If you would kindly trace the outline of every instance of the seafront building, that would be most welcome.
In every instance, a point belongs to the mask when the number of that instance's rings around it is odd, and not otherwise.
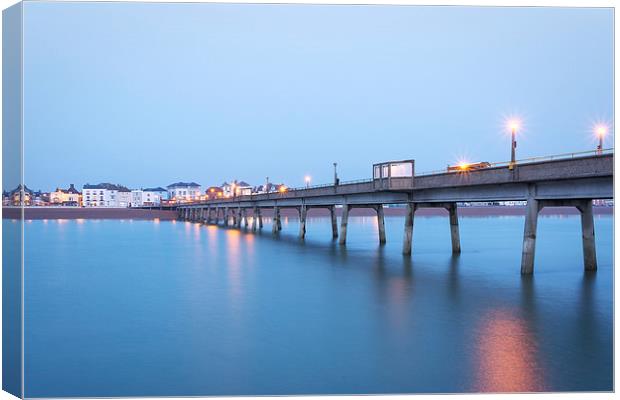
[[[235,180],[230,183],[225,182],[221,185],[224,197],[228,197],[248,195],[252,194],[253,189],[251,185],[244,181],[239,181]]]
[[[101,183],[95,185],[87,184],[83,186],[83,205],[86,207],[129,207],[131,200],[131,190],[123,186],[109,183]]]
[[[162,200],[165,200],[168,192],[166,189],[159,187],[155,188],[137,189],[131,192],[132,196],[131,203],[131,207],[156,206],[161,205]]]
[[[200,200],[201,196],[201,185],[194,182],[177,182],[167,186],[168,195],[168,199],[178,202],[187,201],[191,201]]]
[[[74,184],[70,184],[69,188],[67,189],[56,188],[56,190],[50,193],[49,201],[52,205],[73,206],[82,206],[82,194],[75,188]]]

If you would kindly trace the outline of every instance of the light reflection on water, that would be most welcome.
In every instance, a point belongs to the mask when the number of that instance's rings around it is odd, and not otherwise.
[[[238,230],[177,221],[34,221],[26,230],[26,256],[26,396],[83,396],[469,392],[610,390],[612,386],[612,218],[595,218],[599,271],[591,275],[583,272],[578,217],[540,218],[535,276],[521,278],[519,268],[523,222],[521,217],[487,218],[462,218],[461,227],[462,255],[451,256],[447,217],[416,217],[412,258],[401,256],[402,218],[386,218],[387,245],[379,246],[375,217],[352,217],[346,247],[331,239],[331,226],[328,218],[309,218],[306,241],[299,241],[297,219],[283,219],[283,231],[273,238],[268,217],[261,232],[252,233],[251,228]]]

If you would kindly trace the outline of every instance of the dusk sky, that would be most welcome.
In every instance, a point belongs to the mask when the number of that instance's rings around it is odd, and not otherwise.
[[[503,8],[395,6],[356,6],[27,2],[24,6],[24,94],[25,182],[30,188],[48,190],[75,184],[114,182],[135,188],[167,185],[177,181],[194,181],[206,186],[237,178],[258,186],[266,179],[301,187],[307,174],[316,184],[332,182],[333,162],[338,162],[341,181],[370,178],[372,162],[414,158],[418,172],[440,169],[463,158],[473,161],[506,161],[510,155],[510,140],[504,129],[504,119],[512,114],[522,117],[524,130],[518,139],[517,158],[590,150],[597,146],[590,127],[598,121],[613,122],[613,9]],[[606,147],[614,146],[610,135]]]

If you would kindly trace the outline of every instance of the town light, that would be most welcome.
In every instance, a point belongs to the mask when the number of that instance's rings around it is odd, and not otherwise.
[[[283,193],[287,191],[288,190],[286,186],[282,185],[281,185],[278,190],[279,190],[280,193]]]
[[[597,147],[597,154],[602,154],[603,146],[603,141],[608,131],[608,127],[604,124],[600,124],[596,126],[594,130],[599,140],[599,143]]]
[[[513,169],[515,164],[516,158],[516,146],[517,148],[516,135],[517,131],[520,129],[521,125],[520,119],[512,118],[507,121],[507,126],[510,131],[511,135],[511,160],[509,165],[509,169]]]

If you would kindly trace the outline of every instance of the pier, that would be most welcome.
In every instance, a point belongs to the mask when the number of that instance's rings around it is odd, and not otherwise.
[[[248,219],[252,217],[251,231],[263,229],[263,216],[261,210],[273,209],[272,231],[275,236],[282,230],[280,210],[284,208],[296,209],[299,214],[299,238],[305,239],[308,210],[318,208],[328,209],[332,218],[332,239],[338,239],[340,245],[346,245],[349,213],[352,208],[368,208],[376,211],[380,244],[386,243],[384,219],[384,205],[401,204],[406,207],[402,251],[405,256],[413,252],[413,231],[416,211],[422,208],[439,207],[448,210],[452,249],[453,254],[459,254],[461,250],[457,202],[527,201],[527,209],[524,226],[521,274],[533,274],[534,267],[538,214],[545,207],[575,207],[580,211],[581,219],[584,269],[590,271],[597,269],[592,199],[613,199],[613,151],[592,155],[567,155],[493,165],[484,169],[415,174],[415,160],[393,161],[373,165],[372,178],[353,182],[291,189],[287,191],[231,197],[177,205],[178,219],[206,223],[250,229]],[[339,230],[335,207],[342,207]]]

